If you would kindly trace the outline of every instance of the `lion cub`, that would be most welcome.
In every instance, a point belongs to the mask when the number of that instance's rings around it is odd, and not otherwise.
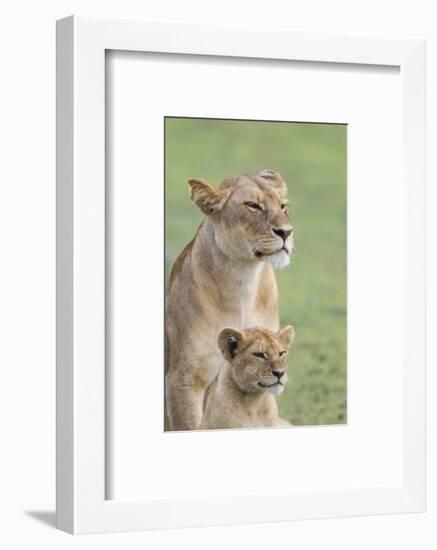
[[[211,383],[206,395],[204,412],[200,429],[271,427],[287,425],[286,421],[279,419],[277,405],[274,396],[281,394],[287,381],[287,352],[294,339],[294,328],[289,325],[276,334],[264,329],[253,328],[242,331],[227,327],[221,331],[218,338],[218,345],[226,361],[215,380]]]

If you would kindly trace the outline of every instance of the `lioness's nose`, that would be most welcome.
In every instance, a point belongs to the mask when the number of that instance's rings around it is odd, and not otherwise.
[[[291,234],[293,232],[293,228],[290,226],[286,227],[280,228],[273,228],[273,232],[280,237],[285,241]]]
[[[283,375],[285,371],[283,370],[279,370],[275,369],[273,370],[272,371],[273,376],[274,375],[280,380]]]

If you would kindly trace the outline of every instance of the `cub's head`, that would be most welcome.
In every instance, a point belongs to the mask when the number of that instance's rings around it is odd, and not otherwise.
[[[218,188],[214,188],[202,179],[193,179],[189,180],[191,198],[214,225],[216,242],[224,254],[233,259],[245,261],[266,261],[274,267],[285,267],[289,262],[294,245],[293,238],[293,229],[289,221],[289,208],[286,196],[288,187],[279,173],[272,170],[264,170],[258,174],[249,174],[234,176],[224,181]]]
[[[294,329],[291,325],[286,327],[276,334],[267,330],[254,328],[241,331],[231,328],[226,328],[221,331],[218,338],[218,345],[224,357],[231,366],[232,377],[242,392],[247,393],[258,393],[262,391],[268,391],[274,395],[278,395],[282,392],[287,381],[287,353],[294,339]]]

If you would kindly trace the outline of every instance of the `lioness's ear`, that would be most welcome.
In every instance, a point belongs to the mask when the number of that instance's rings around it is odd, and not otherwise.
[[[287,186],[280,173],[274,170],[270,169],[265,169],[258,174],[264,179],[270,182],[272,185],[283,193],[287,193]]]
[[[215,189],[204,180],[197,178],[193,178],[188,181],[190,188],[190,196],[193,201],[202,211],[205,215],[210,215],[220,210],[226,199],[228,193]]]
[[[291,325],[286,326],[286,327],[279,331],[278,336],[278,338],[282,344],[282,345],[288,349],[290,347],[294,340],[295,334],[294,327]]]
[[[218,340],[218,345],[223,355],[226,360],[231,361],[238,354],[245,339],[244,335],[241,331],[231,328],[225,328],[219,333]]]

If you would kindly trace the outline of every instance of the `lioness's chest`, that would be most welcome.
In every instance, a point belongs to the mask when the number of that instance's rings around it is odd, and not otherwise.
[[[203,354],[198,356],[198,360],[192,365],[195,369],[195,375],[196,379],[203,388],[208,387],[220,371],[224,363],[224,359],[217,347],[217,350],[213,349],[206,350]]]

